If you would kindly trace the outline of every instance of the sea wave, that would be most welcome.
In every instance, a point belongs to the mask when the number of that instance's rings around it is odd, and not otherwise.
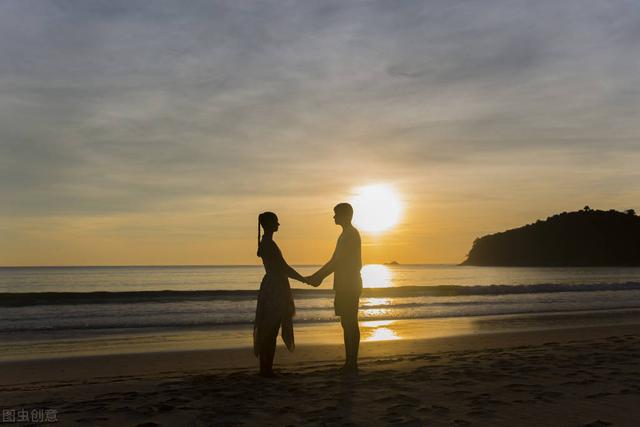
[[[190,291],[164,290],[163,291],[91,292],[32,292],[26,293],[10,292],[0,293],[0,307],[18,307],[42,305],[113,304],[161,303],[167,302],[224,300],[233,301],[241,301],[254,300],[257,296],[258,290],[194,290]],[[409,297],[427,297],[486,296],[572,292],[625,291],[640,290],[640,282],[628,282],[625,283],[567,284],[495,285],[476,285],[466,286],[452,285],[430,286],[409,286],[382,288],[364,288],[362,296],[372,298]],[[330,298],[333,294],[333,290],[323,289],[293,289],[294,297],[298,299],[315,298]]]
[[[117,319],[89,325],[83,324],[56,324],[54,320],[33,325],[16,325],[6,328],[0,328],[0,336],[20,334],[29,332],[66,331],[116,331],[125,332],[133,330],[176,329],[188,329],[213,327],[238,328],[249,328],[253,323],[253,319],[196,319],[184,320],[160,318],[156,319],[147,319],[143,322]],[[452,313],[410,313],[400,316],[381,314],[360,317],[360,322],[375,321],[388,321],[451,318],[515,315],[524,316],[558,315],[577,314],[588,314],[592,316],[608,317],[614,313],[634,315],[638,315],[640,307],[631,305],[613,308],[571,309],[558,310],[551,308],[546,308],[539,310],[513,309],[490,313],[479,312],[475,313],[464,312]],[[339,322],[336,316],[329,316],[324,317],[306,318],[295,317],[294,324],[322,324]]]

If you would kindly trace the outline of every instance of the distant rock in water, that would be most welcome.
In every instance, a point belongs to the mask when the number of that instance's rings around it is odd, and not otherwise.
[[[383,264],[386,265],[401,265],[398,262],[394,260],[395,261],[388,262]]]
[[[631,209],[625,212],[593,210],[587,206],[581,211],[559,214],[522,227],[482,237],[475,240],[467,258],[461,265],[488,266],[640,266],[640,217]]]

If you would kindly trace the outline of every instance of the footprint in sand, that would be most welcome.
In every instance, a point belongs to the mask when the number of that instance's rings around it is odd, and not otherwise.
[[[600,398],[612,395],[612,393],[604,392],[599,392],[601,393],[597,393],[585,396],[588,399],[593,399]]]
[[[76,419],[75,421],[81,424],[85,425],[89,425],[102,421],[107,421],[110,419],[106,417],[86,417],[88,418],[84,418]]]
[[[446,393],[445,394],[449,396],[455,396],[468,395],[472,393],[471,391],[463,390],[454,390],[454,391]]]
[[[399,415],[405,414],[411,411],[415,410],[415,405],[408,404],[404,403],[406,404],[399,404],[391,406],[387,409],[387,413],[390,415],[398,416]]]
[[[435,415],[442,416],[448,414],[451,410],[447,407],[435,405],[431,405],[431,407],[424,407],[419,409],[420,412],[426,412],[431,413]]]
[[[423,424],[420,419],[413,417],[405,417],[393,415],[383,417],[384,421],[390,425],[407,427],[414,426],[422,426]]]
[[[563,393],[559,392],[547,391],[543,391],[545,392],[535,392],[535,399],[548,403],[552,403],[553,402],[558,398],[563,396]]]
[[[612,425],[612,423],[598,419],[598,420],[595,421],[584,425],[584,427],[604,427]]]
[[[536,384],[513,383],[512,383],[505,386],[505,387],[513,390],[514,391],[526,391],[537,390],[541,388],[541,386]]]

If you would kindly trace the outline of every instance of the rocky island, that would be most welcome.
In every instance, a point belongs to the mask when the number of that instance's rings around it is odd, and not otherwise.
[[[466,259],[461,265],[486,266],[640,266],[640,218],[633,209],[622,212],[614,210],[593,210],[587,206],[580,211],[558,214],[525,226],[481,237],[476,239]]]

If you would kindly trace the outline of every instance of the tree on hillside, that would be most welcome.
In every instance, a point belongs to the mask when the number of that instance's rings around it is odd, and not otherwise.
[[[463,263],[467,265],[519,266],[640,266],[640,219],[632,208],[623,212],[615,211],[593,210],[587,206],[583,210],[551,216],[544,221],[540,220],[525,226],[477,238]]]

